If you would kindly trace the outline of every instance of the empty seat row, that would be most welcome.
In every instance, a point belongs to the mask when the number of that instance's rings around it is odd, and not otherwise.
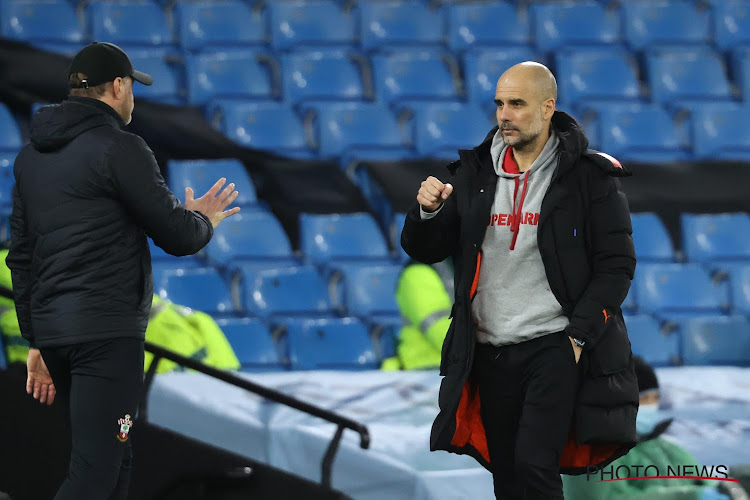
[[[564,45],[626,44],[635,49],[661,44],[716,43],[721,49],[750,42],[750,23],[746,4],[740,0],[721,1],[710,9],[680,1],[628,2],[620,9],[594,2],[573,2],[532,5],[530,9],[520,8],[508,2],[480,2],[436,8],[425,3],[397,1],[362,2],[355,6],[322,0],[270,2],[265,10],[238,0],[206,1],[178,1],[171,11],[174,26],[171,31],[162,6],[146,1],[95,1],[86,5],[84,26],[80,23],[73,6],[63,0],[9,0],[2,10],[2,32],[5,36],[27,39],[80,42],[85,38],[106,39],[125,44],[164,44],[176,39],[183,47],[194,50],[213,45],[252,44],[270,44],[276,49],[313,44],[358,44],[367,49],[400,44],[445,44],[457,51],[476,46],[534,43],[540,51],[553,51]],[[503,29],[497,29],[497,20],[503,20]]]

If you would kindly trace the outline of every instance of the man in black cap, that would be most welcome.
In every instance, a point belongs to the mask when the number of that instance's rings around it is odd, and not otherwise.
[[[11,248],[6,261],[12,272],[14,297],[21,333],[30,343],[27,391],[42,403],[51,404],[56,396],[68,404],[72,438],[72,451],[69,471],[55,498],[59,500],[126,499],[131,467],[130,435],[143,378],[144,337],[152,301],[153,284],[147,236],[167,252],[176,256],[194,254],[208,243],[217,224],[240,209],[225,210],[239,194],[221,178],[203,197],[196,199],[188,187],[184,207],[166,187],[152,152],[141,138],[121,129],[130,122],[134,106],[133,81],[151,85],[152,77],[135,70],[126,54],[115,45],[97,42],[83,48],[72,61],[69,73],[70,98],[60,104],[39,109],[31,121],[31,143],[21,150],[14,165],[15,184],[11,220]]]

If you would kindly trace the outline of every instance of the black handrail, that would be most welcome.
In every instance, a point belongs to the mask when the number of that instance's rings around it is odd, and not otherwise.
[[[180,355],[149,342],[145,342],[145,349],[153,354],[153,359],[145,376],[143,390],[139,408],[139,418],[148,421],[148,396],[158,364],[162,358],[172,361],[183,367],[194,370],[254,393],[268,400],[288,406],[330,422],[337,425],[337,430],[328,447],[321,464],[321,485],[331,488],[331,469],[344,429],[350,429],[360,434],[360,447],[367,450],[370,445],[369,431],[365,425],[327,410],[237,376],[230,372],[217,369],[190,358]]]

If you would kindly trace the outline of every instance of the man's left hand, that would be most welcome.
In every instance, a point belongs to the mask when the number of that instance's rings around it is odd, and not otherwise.
[[[582,351],[582,347],[578,346],[575,342],[572,337],[568,337],[572,345],[574,351],[576,364],[577,362],[578,364]]]

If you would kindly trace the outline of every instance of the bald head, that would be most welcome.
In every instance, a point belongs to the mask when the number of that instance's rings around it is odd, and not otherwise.
[[[515,65],[508,69],[500,78],[497,85],[498,89],[502,86],[509,87],[532,89],[535,96],[538,100],[542,102],[548,99],[557,99],[557,86],[555,77],[547,67],[537,62],[527,61]]]

